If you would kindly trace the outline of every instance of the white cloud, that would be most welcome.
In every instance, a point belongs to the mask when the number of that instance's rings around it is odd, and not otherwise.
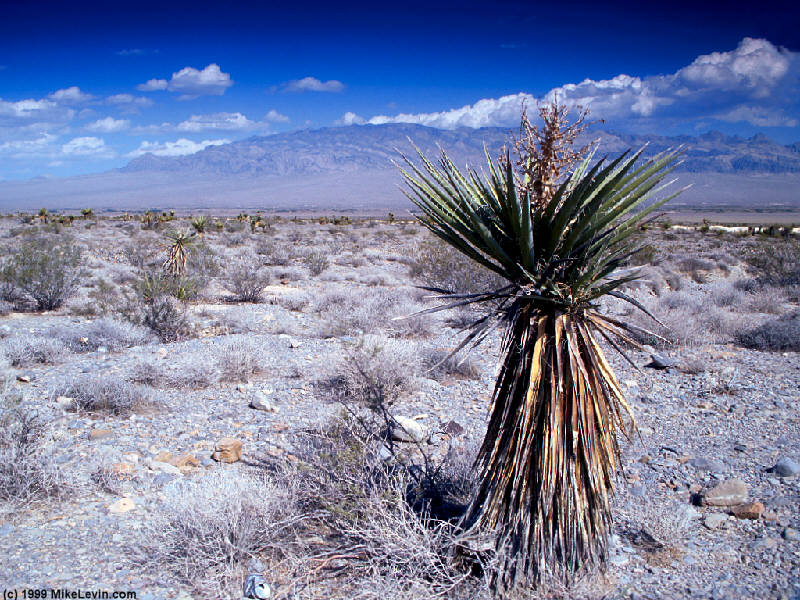
[[[74,156],[109,156],[113,155],[113,151],[106,146],[103,139],[95,137],[77,137],[62,145],[61,149],[63,154]]]
[[[108,96],[106,99],[106,103],[114,105],[137,107],[150,107],[154,102],[148,98],[125,93]]]
[[[567,84],[551,90],[544,97],[545,102],[556,98],[571,106],[579,105],[590,109],[592,118],[623,121],[625,126],[633,126],[637,123],[678,124],[693,119],[711,119],[748,123],[757,127],[780,126],[796,126],[800,112],[800,54],[775,46],[765,39],[744,38],[735,50],[699,56],[689,65],[671,74],[640,78],[622,74],[607,80],[586,79],[578,84]],[[512,126],[518,123],[521,102],[525,101],[533,107],[535,100],[530,94],[520,93],[493,99],[484,99],[473,104],[442,112],[374,116],[366,122],[374,124],[394,122],[413,123],[448,129],[459,127]]]
[[[309,91],[316,92],[341,92],[345,87],[343,83],[337,80],[322,81],[313,77],[305,77],[301,79],[288,82],[284,87],[284,91],[291,92],[305,92]]]
[[[36,138],[10,141],[0,144],[0,154],[6,154],[14,158],[27,158],[41,156],[49,153],[52,143],[58,137],[54,135],[45,133]]]
[[[7,125],[16,125],[24,122],[37,121],[66,122],[72,119],[76,113],[73,109],[61,106],[52,100],[44,99],[26,99],[13,102],[5,101],[0,98],[0,126]]]
[[[166,90],[168,86],[167,80],[161,79],[149,79],[146,83],[137,85],[135,89],[142,91],[151,91]]]
[[[217,64],[213,63],[200,70],[190,67],[186,67],[172,74],[171,79],[152,79],[143,84],[136,85],[137,89],[141,91],[150,91],[167,90],[180,93],[179,99],[188,100],[204,95],[222,95],[233,83],[228,73],[224,73]]]
[[[173,142],[163,142],[165,143],[143,141],[139,148],[129,153],[127,156],[133,158],[149,153],[159,156],[179,156],[193,154],[208,147],[230,143],[229,139],[204,140],[200,142],[196,142],[185,138],[181,138]]]
[[[362,117],[353,112],[347,111],[341,118],[334,121],[334,125],[343,125],[345,126],[357,124],[364,124],[368,121]]]
[[[48,99],[63,104],[75,104],[92,100],[95,97],[90,94],[83,92],[78,86],[71,86],[71,87],[60,89],[48,95]]]
[[[393,116],[378,115],[366,121],[371,124],[396,123],[413,123],[445,129],[453,129],[459,127],[479,127],[507,125],[518,121],[522,102],[534,103],[535,99],[530,94],[520,93],[501,97],[497,99],[482,99],[474,104],[442,112],[411,114],[403,113]]]
[[[85,126],[87,130],[96,132],[109,133],[122,131],[128,129],[130,126],[130,121],[126,119],[120,119],[118,120],[111,117],[105,117]]]
[[[284,115],[280,113],[274,109],[272,109],[265,115],[264,120],[268,122],[279,123],[286,123],[290,121],[289,117]]]
[[[178,124],[175,128],[179,131],[185,131],[194,132],[206,130],[245,130],[254,128],[257,124],[250,120],[240,112],[234,113],[217,113],[205,115],[193,115],[188,119]]]

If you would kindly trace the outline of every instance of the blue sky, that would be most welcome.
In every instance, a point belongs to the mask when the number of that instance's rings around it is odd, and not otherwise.
[[[784,144],[800,140],[800,10],[785,1],[705,3],[701,8],[682,1],[651,7],[611,2],[540,3],[536,2],[352,4],[296,3],[290,7],[262,3],[142,2],[126,5],[78,2],[4,3],[0,25],[0,179],[19,179],[99,172],[122,165],[145,152],[172,156],[196,151],[207,145],[295,129],[359,123],[411,122],[446,128],[465,126],[517,126],[521,101],[553,97],[590,107],[592,117],[605,119],[607,129],[657,134],[700,133],[713,129],[746,136],[761,132]]]

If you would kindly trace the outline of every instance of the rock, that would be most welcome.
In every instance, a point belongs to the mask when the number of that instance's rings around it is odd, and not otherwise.
[[[782,533],[782,537],[786,540],[793,541],[798,539],[798,533],[796,530],[789,527],[785,527]]]
[[[157,356],[163,359],[167,356],[167,349],[162,347],[156,351]]]
[[[66,409],[70,407],[74,403],[74,399],[70,397],[64,396],[59,396],[56,398],[56,402],[59,407]]]
[[[300,341],[293,339],[295,338],[290,338],[289,341],[289,348],[293,349],[297,349],[298,348],[302,345]]]
[[[162,487],[170,483],[177,478],[175,475],[166,473],[159,473],[153,480],[152,485],[155,487]]]
[[[731,514],[740,519],[749,519],[756,520],[760,518],[764,512],[765,506],[760,502],[757,501],[736,506],[731,509]]]
[[[645,365],[647,367],[659,370],[663,370],[675,367],[675,361],[656,353],[650,354],[651,362]]]
[[[120,479],[130,479],[135,471],[135,467],[132,463],[120,462],[111,465],[111,472],[115,475]]]
[[[30,383],[31,381],[31,377],[26,375],[18,375],[16,378],[18,382],[25,383]]]
[[[457,437],[463,434],[465,430],[462,426],[455,421],[451,420],[444,427],[443,432],[453,437]]]
[[[705,527],[712,530],[717,528],[725,522],[728,518],[728,516],[722,513],[710,513],[705,516],[703,523]]]
[[[170,464],[178,468],[183,468],[198,467],[200,463],[199,459],[193,455],[188,453],[184,453],[174,458],[170,461]]]
[[[162,450],[155,455],[151,460],[164,463],[170,463],[173,457],[170,451]]]
[[[392,428],[392,437],[395,441],[423,443],[429,438],[429,433],[424,426],[410,418],[401,416],[398,416],[393,418],[395,422]]]
[[[770,470],[781,478],[791,478],[800,475],[800,464],[788,457],[784,457],[779,459],[775,466]]]
[[[261,391],[256,391],[254,396],[250,402],[249,407],[255,410],[259,410],[267,412],[279,412],[279,408],[273,405],[265,393]]]
[[[113,503],[108,507],[108,511],[113,514],[122,514],[127,512],[135,508],[134,502],[130,499],[125,497],[118,500]]]
[[[113,431],[109,429],[92,429],[89,434],[89,440],[95,441],[109,438],[113,436]]]
[[[697,470],[702,471],[717,472],[715,473],[723,472],[725,469],[724,465],[719,461],[710,459],[703,457],[698,457],[688,460],[689,464]]]
[[[178,476],[182,475],[181,471],[175,466],[169,463],[153,460],[155,461],[151,461],[151,468],[155,471],[159,472]]]
[[[270,587],[264,579],[262,575],[258,574],[249,574],[244,584],[244,598],[251,599],[269,599],[272,595]]]
[[[702,497],[702,503],[706,505],[726,507],[739,505],[747,502],[748,496],[748,490],[746,484],[740,480],[736,479],[731,479],[723,482],[706,491]]]
[[[241,459],[242,451],[242,441],[232,438],[226,437],[220,439],[215,445],[215,450],[211,457],[218,462],[233,463],[238,461]]]
[[[253,387],[252,381],[247,383],[239,383],[236,387],[237,391],[242,392],[246,392],[250,391]]]
[[[201,462],[201,466],[205,467],[206,468],[213,466],[215,463],[212,459],[208,458],[204,458]]]

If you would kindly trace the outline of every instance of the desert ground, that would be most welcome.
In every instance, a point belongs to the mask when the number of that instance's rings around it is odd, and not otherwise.
[[[397,319],[437,305],[418,285],[472,291],[494,284],[493,277],[447,249],[413,221],[209,216],[196,232],[188,216],[174,217],[164,216],[4,217],[0,221],[3,264],[0,341],[4,387],[0,418],[0,580],[6,590],[44,589],[136,591],[138,599],[241,599],[247,578],[267,584],[271,598],[409,599],[490,597],[484,576],[492,570],[465,572],[448,560],[447,550],[474,479],[470,467],[485,428],[501,338],[495,333],[469,355],[446,359],[480,309],[465,308]],[[797,599],[800,591],[800,242],[780,229],[754,234],[654,223],[639,235],[643,249],[629,260],[643,275],[629,290],[662,324],[625,304],[606,302],[603,309],[661,335],[639,339],[645,348],[624,348],[636,369],[609,346],[604,346],[637,417],[638,433],[620,440],[623,464],[613,500],[615,524],[607,569],[589,574],[568,590],[553,583],[523,597],[614,599]],[[163,275],[171,231],[190,231],[184,276]],[[62,304],[50,310],[47,300],[61,294]],[[20,282],[38,280],[36,290]]]

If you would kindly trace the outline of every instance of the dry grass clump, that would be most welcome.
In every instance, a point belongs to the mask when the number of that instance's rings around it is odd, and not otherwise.
[[[215,347],[213,352],[217,369],[221,380],[235,382],[247,382],[254,375],[264,371],[263,352],[253,340],[243,337],[235,337],[234,339],[226,340]]]
[[[409,269],[409,273],[411,277],[420,281],[427,286],[448,290],[458,293],[476,293],[498,289],[506,285],[505,281],[496,274],[466,257],[448,245],[436,239],[432,240],[428,239],[416,246]]]
[[[2,339],[2,352],[11,365],[16,367],[23,366],[29,366],[37,364],[55,364],[68,354],[68,349],[64,342],[55,338],[38,335],[23,336],[18,335]]]
[[[348,350],[346,356],[341,362],[334,377],[328,384],[337,398],[372,408],[390,405],[405,393],[412,391],[415,376],[420,373],[421,365],[416,348],[410,342],[378,336],[368,335]]]
[[[117,351],[127,348],[146,344],[154,341],[152,333],[143,327],[127,322],[117,321],[110,318],[102,318],[95,321],[75,327],[65,326],[58,327],[50,332],[54,337],[62,341],[74,352],[93,352],[104,346],[108,351]]]
[[[191,588],[203,598],[240,598],[247,564],[257,553],[266,551],[288,536],[288,529],[300,518],[294,504],[290,485],[273,481],[263,475],[245,474],[228,470],[220,470],[201,477],[178,482],[166,488],[163,499],[141,528],[140,543],[130,549],[134,559],[160,576],[166,575]]]
[[[12,395],[6,380],[0,383],[0,501],[8,502],[14,505],[25,505],[43,500],[62,499],[72,491],[76,484],[66,476],[63,469],[59,468],[54,460],[53,433],[49,425],[33,411],[21,405],[21,397]]]
[[[395,335],[411,337],[424,337],[431,334],[433,327],[432,319],[427,315],[416,315],[423,307],[396,293],[386,290],[374,291],[367,295],[351,292],[334,291],[329,292],[320,298],[315,307],[324,317],[320,333],[324,336],[339,336],[372,333],[382,330]],[[396,320],[393,317],[409,317]]]
[[[757,350],[788,351],[796,352],[800,351],[800,311],[796,311],[765,322],[755,327],[738,332],[735,337],[736,343],[744,347]]]
[[[222,279],[223,285],[232,295],[232,301],[242,302],[259,303],[263,301],[263,291],[270,281],[270,271],[262,269],[260,261],[254,257],[242,257],[235,261],[227,270]]]
[[[69,409],[79,412],[98,413],[105,413],[120,416],[125,416],[135,412],[141,412],[153,406],[154,402],[151,391],[142,386],[134,384],[110,375],[84,375],[77,378],[75,382],[58,389],[54,395],[63,396],[73,399]]]
[[[457,355],[450,357],[450,351],[439,349],[434,349],[426,351],[423,358],[423,363],[426,370],[426,374],[436,379],[442,379],[448,377],[454,377],[470,379],[476,379],[480,378],[480,369],[473,359],[468,355],[462,357]]]

